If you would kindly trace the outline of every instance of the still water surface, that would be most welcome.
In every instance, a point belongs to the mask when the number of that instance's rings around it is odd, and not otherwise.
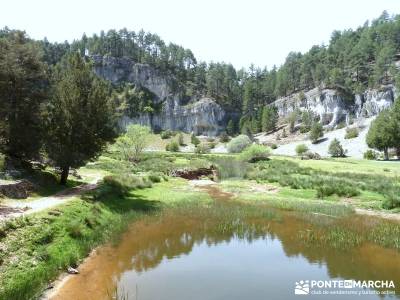
[[[295,282],[301,280],[319,280],[342,279],[367,280],[393,280],[400,295],[400,253],[395,250],[387,249],[371,244],[365,244],[346,250],[339,250],[332,247],[315,247],[306,243],[298,238],[298,232],[312,226],[303,218],[296,218],[292,212],[275,221],[266,221],[255,229],[254,223],[243,224],[242,229],[213,230],[213,225],[199,218],[170,214],[158,219],[141,221],[132,225],[117,245],[109,245],[101,248],[80,267],[81,274],[70,277],[52,299],[110,299],[115,288],[126,297],[120,299],[157,300],[254,299],[297,299],[301,298],[322,299],[371,299],[396,298],[396,296],[313,295],[301,296],[294,294]]]

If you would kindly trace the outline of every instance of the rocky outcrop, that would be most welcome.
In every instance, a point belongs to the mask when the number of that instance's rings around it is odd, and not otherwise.
[[[187,169],[174,170],[170,175],[174,177],[179,177],[190,180],[196,180],[200,179],[204,177],[207,177],[213,180],[217,180],[217,169],[213,166],[208,167],[210,168]]]
[[[5,197],[17,199],[26,199],[29,195],[30,192],[34,191],[35,187],[32,183],[26,180],[22,180],[14,183],[4,184],[0,184],[0,195],[4,195]]]
[[[120,124],[125,127],[132,123],[149,126],[158,130],[165,130],[169,129],[174,130],[178,130],[186,132],[192,132],[197,135],[203,134],[208,135],[216,135],[224,129],[223,122],[225,116],[225,112],[216,102],[209,98],[203,98],[197,101],[192,101],[185,105],[181,105],[177,99],[171,98],[167,98],[163,105],[161,112],[157,114],[144,113],[137,117],[133,118],[126,116],[121,119]]]
[[[120,121],[120,126],[126,126],[131,123],[135,123],[149,126],[157,130],[180,130],[186,132],[194,132],[195,134],[216,135],[225,127],[225,113],[220,105],[210,98],[190,99],[190,101],[183,101],[182,97],[172,87],[174,83],[174,78],[168,74],[163,74],[149,65],[136,63],[128,58],[119,58],[95,55],[92,58],[94,62],[94,70],[96,74],[115,84],[127,82],[146,88],[155,95],[153,101],[162,105],[160,111],[156,113],[142,113],[137,117],[124,116]]]
[[[383,110],[389,108],[393,103],[396,98],[395,95],[395,90],[392,86],[388,86],[380,90],[368,90],[362,94],[355,95],[355,109],[354,113],[357,118],[362,117],[369,117],[374,116],[378,114]]]
[[[125,82],[127,82],[144,87],[151,91],[156,96],[154,100],[156,102],[161,102],[165,100],[169,97],[174,96],[171,90],[172,80],[169,80],[168,76],[162,74],[152,67],[146,64],[135,63],[132,59],[124,57],[120,58],[107,56],[93,55],[91,57],[94,63],[94,70],[97,75],[115,84],[119,84]]]
[[[361,94],[355,94],[353,100],[344,100],[340,93],[336,90],[315,88],[307,92],[294,94],[277,100],[271,104],[277,106],[279,117],[287,117],[293,111],[297,109],[301,111],[309,110],[320,118],[329,127],[335,127],[339,122],[344,121],[349,122],[351,116],[357,119],[367,117],[371,117],[376,115],[383,110],[391,106],[396,96],[395,88],[391,85],[387,85],[379,90],[368,90]]]

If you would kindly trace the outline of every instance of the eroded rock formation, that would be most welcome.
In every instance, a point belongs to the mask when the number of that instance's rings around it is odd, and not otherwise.
[[[150,126],[154,129],[164,130],[168,129],[173,130],[179,130],[187,132],[193,132],[197,134],[215,135],[224,129],[226,121],[224,111],[220,105],[210,98],[194,98],[189,101],[183,101],[179,93],[173,90],[173,78],[167,75],[162,73],[148,65],[136,63],[128,58],[118,58],[97,55],[93,56],[95,73],[115,84],[126,82],[134,84],[145,88],[152,92],[155,96],[153,102],[161,104],[161,110],[156,113],[142,113],[137,117],[124,116],[121,120],[121,125],[125,126],[131,123],[137,123]]]
[[[281,98],[272,103],[278,108],[278,113],[280,117],[286,117],[292,112],[297,109],[301,111],[308,110],[319,116],[322,121],[332,127],[343,121],[349,122],[350,116],[357,118],[371,117],[376,115],[383,110],[391,106],[396,96],[396,90],[391,84],[378,90],[368,90],[361,94],[356,94],[353,99],[349,99],[345,100],[343,96],[337,91],[332,89],[325,89],[315,88],[307,92],[294,94],[287,97]]]

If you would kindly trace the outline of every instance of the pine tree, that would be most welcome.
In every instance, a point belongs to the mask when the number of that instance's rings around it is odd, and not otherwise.
[[[276,127],[278,119],[278,115],[277,108],[274,106],[264,106],[261,119],[262,127],[262,131],[266,132],[271,131],[276,129]]]
[[[323,129],[322,124],[318,122],[314,122],[311,128],[310,134],[310,138],[312,142],[312,143],[316,143],[322,136],[323,138]]]
[[[95,76],[92,70],[91,65],[87,63],[77,53],[69,56],[56,68],[53,80],[54,88],[47,110],[47,121],[46,128],[48,133],[45,146],[50,159],[61,169],[61,184],[66,185],[70,167],[79,167],[100,154],[106,144],[114,138],[115,130],[114,110],[109,100],[107,84]]]
[[[369,129],[366,139],[367,145],[371,148],[373,148],[384,152],[384,157],[387,161],[389,158],[388,150],[395,145],[396,129],[395,124],[393,121],[391,113],[388,109],[380,113],[372,123]]]
[[[17,31],[11,31],[7,37],[0,38],[0,145],[7,154],[13,157],[25,159],[33,158],[37,156],[41,146],[42,128],[42,119],[40,111],[40,107],[46,97],[46,66],[41,60],[40,52],[38,48],[33,42],[29,41],[23,32]]]

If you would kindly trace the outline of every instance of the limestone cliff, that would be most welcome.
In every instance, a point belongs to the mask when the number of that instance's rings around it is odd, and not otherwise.
[[[173,89],[174,78],[168,74],[163,74],[149,65],[136,63],[128,58],[118,58],[106,56],[93,55],[94,67],[95,73],[114,84],[118,84],[126,82],[146,88],[155,95],[153,102],[161,104],[161,110],[156,113],[142,113],[137,117],[133,117],[124,116],[121,120],[121,125],[125,126],[131,123],[137,123],[150,126],[154,129],[164,130],[168,129],[173,130],[179,130],[187,132],[193,132],[197,134],[216,135],[225,127],[225,113],[221,106],[212,99],[208,98],[192,99],[188,101],[184,101],[178,92]]]
[[[378,90],[368,90],[361,94],[356,94],[353,99],[344,100],[338,91],[331,89],[325,89],[315,88],[304,93],[299,93],[278,99],[271,104],[277,106],[279,117],[287,117],[290,113],[296,109],[303,111],[308,110],[319,116],[329,127],[333,127],[343,120],[349,123],[350,115],[357,119],[359,118],[375,116],[384,109],[390,107],[396,97],[396,90],[391,84]]]

